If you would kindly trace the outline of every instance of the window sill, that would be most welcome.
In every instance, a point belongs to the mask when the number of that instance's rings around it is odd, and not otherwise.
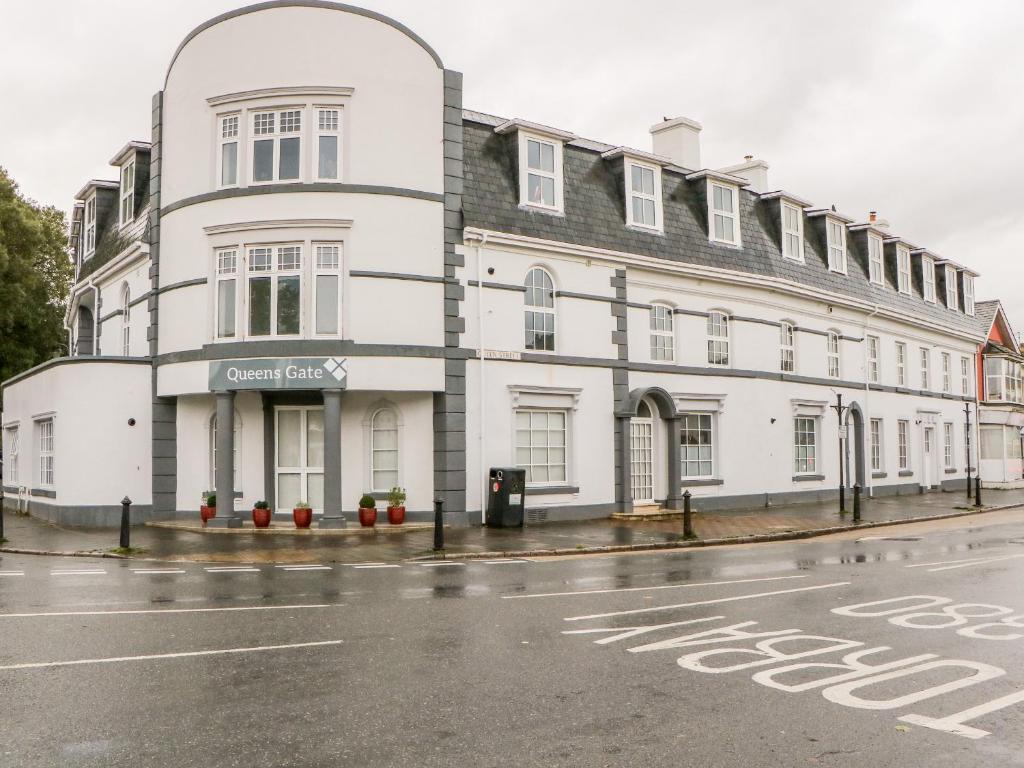
[[[802,482],[821,481],[825,480],[825,475],[821,474],[802,474],[800,475],[795,475],[791,478],[793,482]]]
[[[653,227],[649,227],[642,225],[630,223],[626,223],[626,228],[632,231],[647,234],[658,236],[664,236],[665,234],[663,228]]]
[[[681,485],[683,490],[690,487],[720,486],[724,484],[724,479],[718,478],[688,479],[684,478]]]
[[[518,207],[521,211],[533,212],[558,217],[564,217],[565,215],[564,210],[546,207],[528,203],[520,203]]]
[[[580,490],[579,486],[561,485],[544,485],[534,486],[527,484],[526,489],[527,495],[536,494],[578,494]]]
[[[888,477],[887,472],[877,471],[879,472],[872,472],[872,479],[882,479]]]
[[[958,471],[954,468],[946,468],[944,471],[945,474],[954,474]]]
[[[52,489],[44,488],[33,488],[29,491],[31,496],[50,498],[56,498],[56,491]]]
[[[912,477],[914,474],[913,470],[901,470],[897,473],[899,477]]]
[[[740,243],[730,241],[720,240],[713,238],[709,238],[709,243],[712,245],[724,247],[737,250],[742,250],[742,244]]]

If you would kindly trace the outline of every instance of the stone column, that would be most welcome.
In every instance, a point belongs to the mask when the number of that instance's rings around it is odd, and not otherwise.
[[[217,517],[229,521],[235,518],[234,505],[234,408],[235,391],[216,392],[216,425],[217,429],[215,479],[217,502]]]
[[[340,426],[342,390],[332,389],[323,389],[324,414],[324,517],[337,517],[342,514],[341,454],[341,430]]]
[[[666,454],[668,465],[667,480],[668,484],[665,508],[671,510],[680,510],[683,506],[681,479],[680,445],[681,435],[681,420],[679,416],[664,419],[667,435],[667,447]]]

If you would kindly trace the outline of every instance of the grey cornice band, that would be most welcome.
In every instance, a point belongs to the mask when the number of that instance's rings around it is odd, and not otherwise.
[[[433,283],[444,283],[446,279],[442,276],[433,276],[404,273],[385,272],[362,270],[350,270],[347,274],[352,277],[402,280]]]
[[[188,206],[223,199],[272,194],[329,192],[355,194],[372,194],[411,198],[441,203],[445,202],[443,194],[403,188],[375,185],[321,182],[311,183],[281,183],[223,189],[188,197],[163,206],[160,210],[160,215],[165,216],[170,213]]]

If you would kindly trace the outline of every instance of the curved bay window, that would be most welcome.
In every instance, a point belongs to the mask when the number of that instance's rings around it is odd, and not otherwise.
[[[525,297],[525,346],[526,350],[545,351],[555,351],[555,325],[554,292],[553,280],[547,272],[539,267],[529,270],[525,283],[526,290]]]

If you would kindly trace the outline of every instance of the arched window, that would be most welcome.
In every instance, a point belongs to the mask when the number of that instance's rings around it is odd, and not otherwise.
[[[793,373],[795,370],[795,327],[791,322],[783,321],[780,325],[780,371]]]
[[[121,295],[121,354],[128,357],[130,353],[130,291],[129,287],[126,283],[122,288]]]
[[[526,292],[525,297],[526,310],[525,315],[525,346],[527,350],[555,351],[555,321],[553,281],[548,273],[540,268],[532,268],[528,274],[525,283]]]
[[[828,330],[827,346],[828,377],[839,379],[841,374],[840,340],[838,331]]]
[[[387,491],[399,484],[399,456],[398,421],[396,412],[390,406],[374,411],[370,424],[370,445],[371,483],[373,491]]]
[[[241,422],[238,412],[235,410],[233,421],[233,485],[236,492],[241,491],[239,471],[241,448]],[[209,471],[209,489],[216,489],[216,464],[217,442],[217,423],[216,412],[209,419],[209,454],[210,458]]]
[[[730,358],[729,351],[729,319],[727,315],[719,311],[714,311],[708,314],[707,324],[708,346],[708,361],[709,365],[728,366]]]
[[[673,312],[671,307],[656,304],[651,307],[650,314],[650,337],[651,359],[655,361],[674,361],[674,337]]]

